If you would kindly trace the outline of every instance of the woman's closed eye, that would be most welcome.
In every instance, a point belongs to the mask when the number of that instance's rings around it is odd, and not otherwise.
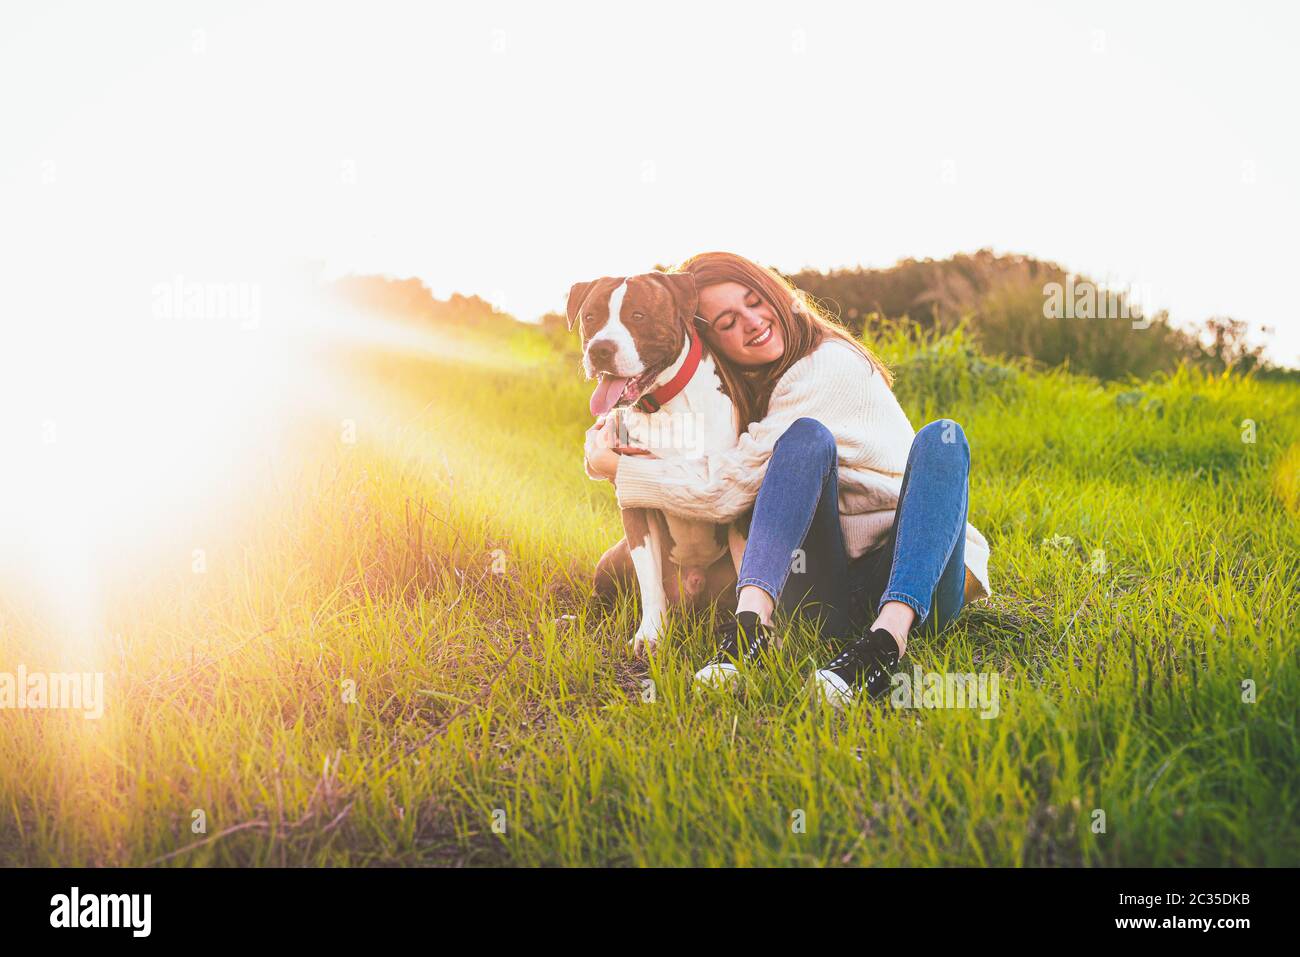
[[[714,329],[718,332],[727,332],[736,326],[736,314],[734,310],[728,310],[715,320]],[[750,290],[743,301],[749,309],[756,309],[762,302],[761,297],[756,293]]]

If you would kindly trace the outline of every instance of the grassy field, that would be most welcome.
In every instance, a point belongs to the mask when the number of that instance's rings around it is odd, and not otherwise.
[[[947,634],[909,645],[909,657],[926,670],[1000,674],[1000,715],[987,721],[968,709],[902,710],[869,701],[835,713],[808,695],[810,664],[834,653],[795,622],[778,653],[733,694],[696,693],[689,678],[711,649],[707,622],[682,619],[654,661],[632,659],[625,644],[636,622],[631,598],[610,614],[586,595],[595,558],[622,534],[611,487],[585,478],[579,456],[589,390],[567,355],[537,330],[521,327],[502,337],[448,332],[445,354],[375,354],[348,367],[374,400],[355,416],[356,442],[342,440],[337,418],[296,422],[293,455],[261,475],[242,512],[180,530],[171,551],[112,586],[100,654],[109,697],[100,721],[67,712],[0,711],[0,865],[107,865],[1293,865],[1300,862],[1300,751],[1296,597],[1300,590],[1300,515],[1296,514],[1300,388],[1190,374],[1108,388],[1067,373],[1014,369],[976,357],[960,340],[878,343],[899,376],[898,392],[914,425],[947,415],[962,422],[973,446],[972,521],[990,538],[995,597],[968,607]],[[21,588],[0,592],[0,671],[47,666],[55,640]],[[190,553],[202,543],[207,569],[196,575]]]

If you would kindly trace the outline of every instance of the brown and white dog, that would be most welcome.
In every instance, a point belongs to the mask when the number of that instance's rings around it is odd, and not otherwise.
[[[580,323],[586,377],[600,380],[589,402],[593,416],[618,415],[620,444],[645,449],[662,458],[695,458],[734,447],[738,440],[737,412],[724,390],[714,362],[694,326],[699,301],[693,275],[654,272],[626,277],[606,277],[573,285],[566,304],[569,327]],[[622,510],[623,524],[641,595],[642,620],[631,642],[635,653],[653,649],[662,635],[668,602],[664,586],[665,561],[678,565],[682,600],[698,600],[705,581],[705,571],[731,547],[734,561],[737,533],[724,525],[686,519],[651,509],[632,508]]]

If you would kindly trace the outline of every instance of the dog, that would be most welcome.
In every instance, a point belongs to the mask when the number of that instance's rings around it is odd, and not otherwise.
[[[652,272],[626,277],[605,277],[572,285],[567,302],[568,327],[580,326],[584,368],[587,378],[599,380],[590,400],[590,411],[598,420],[611,414],[618,418],[619,445],[647,450],[660,457],[698,458],[736,446],[740,427],[737,410],[725,392],[716,365],[695,326],[699,301],[693,275]],[[685,519],[653,509],[622,509],[622,520],[640,592],[642,619],[630,643],[635,654],[654,650],[664,631],[668,601],[664,586],[665,561],[678,567],[681,598],[692,602],[700,599],[708,568],[730,548],[733,559],[744,546],[737,530],[727,525]]]

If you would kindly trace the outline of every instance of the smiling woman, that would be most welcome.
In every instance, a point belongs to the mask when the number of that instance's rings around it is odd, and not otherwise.
[[[784,338],[769,306],[758,293],[739,282],[728,281],[705,287],[700,293],[700,311],[711,332],[710,339],[716,351],[738,365],[749,367],[765,365],[780,359],[784,351]]]
[[[689,258],[677,268],[694,276],[699,295],[699,313],[707,324],[706,343],[725,360],[721,370],[730,395],[740,411],[742,425],[763,417],[774,386],[791,367],[828,337],[843,340],[863,355],[889,384],[893,379],[883,363],[872,351],[829,318],[816,301],[774,271],[728,252],[706,252]]]

